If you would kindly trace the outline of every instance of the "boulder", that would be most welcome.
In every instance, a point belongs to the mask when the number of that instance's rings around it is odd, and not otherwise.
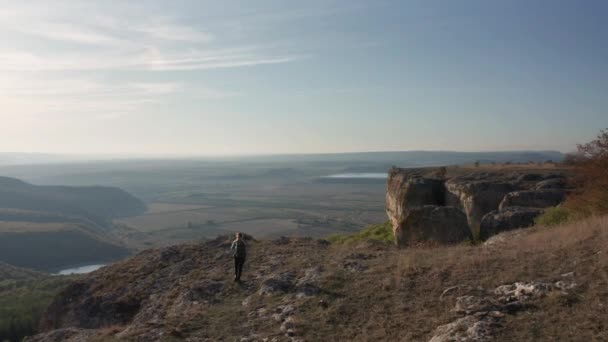
[[[561,203],[565,196],[565,191],[558,189],[546,189],[544,190],[533,190],[517,191],[508,193],[501,202],[499,208],[500,211],[504,211],[505,208],[510,207],[522,207],[545,208],[555,206]]]
[[[485,240],[492,236],[504,231],[508,231],[518,228],[524,228],[534,225],[534,219],[543,212],[542,210],[537,208],[521,207],[508,207],[501,211],[493,211],[485,215],[482,220],[480,226],[480,239]]]
[[[544,179],[543,175],[534,173],[524,173],[526,174],[522,174],[518,177],[516,181],[519,183],[519,182],[523,182],[538,181]]]
[[[557,189],[565,189],[567,186],[567,182],[565,178],[551,178],[537,183],[534,188],[536,190]]]
[[[448,180],[445,184],[446,188],[446,205],[461,208],[465,214],[471,229],[477,231],[484,215],[492,211],[497,210],[504,196],[514,190],[514,186],[507,182],[487,180],[481,180],[469,177],[459,177]]]
[[[404,219],[400,223],[394,230],[396,244],[401,247],[417,243],[430,241],[447,244],[459,242],[470,238],[471,233],[467,223],[467,219],[463,212],[457,208],[449,206],[443,207],[431,205],[408,209]]]
[[[427,205],[444,205],[445,191],[443,180],[432,178],[427,178],[409,174],[405,170],[399,169],[392,169],[387,180],[386,205],[386,212],[392,224],[394,233],[404,224],[409,208],[415,208]]]

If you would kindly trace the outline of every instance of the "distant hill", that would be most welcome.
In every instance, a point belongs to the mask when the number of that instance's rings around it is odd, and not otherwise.
[[[96,186],[88,187],[54,186],[38,186],[27,183],[14,178],[0,177],[0,208],[8,208],[57,213],[65,215],[76,215],[90,220],[101,225],[107,224],[110,219],[129,216],[134,216],[145,212],[146,206],[142,201],[121,189],[117,188]]]
[[[113,261],[129,255],[130,251],[108,235],[112,228],[112,219],[126,216],[142,214],[147,208],[141,200],[118,188],[102,187],[36,186],[14,178],[0,177],[0,261],[17,266],[53,272],[69,266]]]
[[[41,271],[54,272],[73,266],[108,262],[120,259],[131,254],[128,249],[102,234],[92,233],[90,228],[82,225],[66,223],[58,223],[54,224],[46,223],[16,222],[0,222],[0,260],[9,264]]]

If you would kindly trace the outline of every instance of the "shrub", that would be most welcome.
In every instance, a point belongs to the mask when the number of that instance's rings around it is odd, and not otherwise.
[[[21,341],[23,337],[37,333],[38,323],[47,307],[58,292],[65,287],[72,277],[58,276],[53,276],[46,278],[20,281],[12,280],[0,280],[0,341],[5,341],[16,342]]]
[[[392,230],[392,227],[389,221],[382,224],[371,225],[354,234],[335,234],[331,235],[326,238],[330,243],[337,244],[345,244],[358,242],[368,240],[391,244],[394,242]]]
[[[597,138],[589,143],[577,146],[579,153],[568,156],[566,163],[576,166],[581,173],[580,183],[575,185],[580,189],[577,193],[568,197],[564,205],[581,217],[608,214],[608,129],[601,131]]]
[[[572,215],[571,211],[566,208],[562,207],[554,207],[546,209],[544,213],[540,215],[535,219],[535,223],[538,225],[550,226],[554,226],[566,223],[572,219]]]

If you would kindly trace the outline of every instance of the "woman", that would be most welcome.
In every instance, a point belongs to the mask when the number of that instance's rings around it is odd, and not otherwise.
[[[240,278],[242,273],[243,266],[245,262],[246,256],[246,246],[242,238],[242,233],[236,233],[236,238],[233,242],[231,246],[231,250],[234,250],[234,255],[235,277],[233,281],[240,282]]]

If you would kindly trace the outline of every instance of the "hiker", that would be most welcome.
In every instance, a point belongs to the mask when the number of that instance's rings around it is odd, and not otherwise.
[[[231,246],[231,250],[234,250],[234,255],[235,276],[234,280],[239,283],[242,272],[243,266],[245,262],[246,258],[246,246],[242,238],[242,233],[236,233],[236,238],[233,242]]]

